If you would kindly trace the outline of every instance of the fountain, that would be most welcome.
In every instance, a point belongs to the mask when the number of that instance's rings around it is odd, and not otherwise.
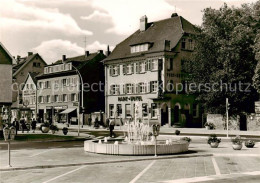
[[[168,139],[165,141],[161,141],[157,142],[156,138],[153,134],[149,123],[147,124],[140,121],[139,114],[139,105],[137,102],[135,105],[134,121],[127,121],[127,124],[125,126],[125,131],[127,135],[121,139],[112,140],[105,137],[103,141],[99,140],[89,140],[84,142],[84,150],[88,152],[98,153],[102,154],[125,155],[145,155],[164,154],[172,154],[184,152],[188,151],[189,142],[183,141],[173,141],[172,139]]]

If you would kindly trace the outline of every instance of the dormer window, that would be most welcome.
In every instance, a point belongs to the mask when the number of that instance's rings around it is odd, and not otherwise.
[[[149,45],[149,43],[147,43],[143,44],[135,45],[131,46],[131,53],[135,53],[140,52],[148,51]]]

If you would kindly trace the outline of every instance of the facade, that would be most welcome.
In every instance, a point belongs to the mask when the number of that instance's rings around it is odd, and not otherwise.
[[[31,120],[34,118],[35,120],[37,116],[36,113],[36,96],[37,82],[35,77],[38,74],[29,72],[23,86],[22,91],[22,95],[23,105],[20,109],[21,113],[21,115],[25,117],[26,120]]]
[[[47,64],[46,63],[38,53],[34,54],[32,53],[34,52],[28,52],[28,56],[24,57],[17,56],[16,60],[16,64],[13,67],[13,89],[14,87],[13,94],[12,115],[13,119],[14,118],[20,119],[22,116],[20,108],[23,110],[25,107],[22,96],[22,90],[24,83],[27,78],[29,72],[37,74],[39,74],[43,73],[44,68]]]
[[[89,91],[87,87],[83,92],[83,100],[82,97],[82,84],[81,77],[84,84],[89,85],[93,83],[104,82],[103,65],[101,61],[105,58],[102,50],[98,52],[90,54],[87,50],[85,55],[66,59],[65,55],[63,56],[63,60],[57,61],[55,64],[46,66],[42,75],[37,76],[37,108],[39,116],[43,121],[54,122],[77,124],[78,120],[82,125],[84,122],[84,115],[79,115],[82,112],[87,115],[96,111],[104,111],[104,93],[99,91],[97,92]],[[82,111],[82,107],[85,109]]]
[[[6,122],[10,122],[10,115],[9,117],[10,111],[10,107],[12,103],[12,65],[14,62],[14,60],[10,53],[8,51],[0,41],[0,86],[1,91],[0,98],[0,130],[2,134],[3,127],[3,123]],[[1,137],[1,133],[0,135]]]
[[[170,126],[174,125],[190,127],[201,127],[201,112],[198,105],[195,101],[195,96],[189,95],[179,90],[179,84],[185,82],[185,73],[182,72],[182,66],[184,59],[190,55],[194,48],[194,43],[192,36],[195,32],[194,26],[182,17],[174,13],[171,18],[155,22],[148,23],[146,15],[140,19],[140,29],[123,41],[119,43],[110,55],[104,62],[105,68],[106,87],[105,92],[106,112],[107,118],[113,118],[127,120],[133,118],[136,114],[134,113],[136,105],[138,105],[138,115],[144,122],[157,123]]]

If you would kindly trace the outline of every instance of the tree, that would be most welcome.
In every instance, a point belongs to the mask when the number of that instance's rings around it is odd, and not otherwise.
[[[257,67],[256,65],[255,73],[253,79],[253,83],[255,88],[258,92],[259,94],[260,92],[260,30],[259,32],[256,39],[256,43],[254,49],[255,47],[255,52],[256,56],[255,57],[258,62]]]
[[[257,32],[259,28],[259,8],[260,0],[254,4],[244,4],[239,8],[229,7],[225,4],[218,10],[210,8],[204,9],[203,23],[197,36],[195,36],[196,42],[196,49],[195,51],[185,64],[185,68],[186,72],[190,73],[190,82],[195,83],[197,87],[196,94],[198,95],[198,99],[204,107],[207,112],[218,113],[225,114],[225,98],[229,98],[229,103],[231,104],[230,111],[233,114],[240,114],[243,112],[254,112],[254,102],[258,94],[252,84],[252,80],[257,62],[255,55],[254,48]]]

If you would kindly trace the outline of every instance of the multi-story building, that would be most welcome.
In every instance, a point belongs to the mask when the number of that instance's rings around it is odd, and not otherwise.
[[[0,41],[0,90],[1,88],[0,97],[0,130],[2,133],[3,124],[3,120],[7,121],[8,122],[9,115],[8,114],[10,110],[10,107],[12,103],[12,64],[16,63],[12,56],[9,52]],[[10,118],[9,121],[10,123]]]
[[[146,15],[140,19],[140,29],[123,41],[117,45],[109,57],[104,60],[106,84],[105,97],[105,102],[106,114],[108,118],[118,118],[129,119],[135,116],[135,105],[139,104],[139,109],[138,113],[140,118],[147,122],[154,123],[159,123],[162,125],[173,125],[177,124],[181,126],[201,126],[199,111],[199,106],[195,101],[195,97],[179,91],[180,84],[184,82],[185,73],[182,72],[182,66],[184,59],[190,55],[194,48],[194,42],[191,35],[195,34],[195,29],[193,25],[183,18],[175,13],[168,19],[148,23]]]
[[[36,119],[37,115],[36,114],[36,97],[37,81],[35,77],[36,77],[37,73],[33,73],[29,72],[23,86],[22,91],[22,95],[23,105],[20,109],[21,113],[21,115],[25,117],[26,120]]]
[[[47,64],[46,63],[38,53],[34,54],[32,53],[34,52],[28,52],[28,56],[24,57],[20,57],[19,54],[16,59],[16,63],[18,63],[13,66],[13,96],[12,113],[12,117],[18,119],[22,116],[20,108],[23,109],[25,106],[22,99],[22,89],[29,72],[39,74],[43,73],[44,68]]]
[[[86,119],[88,114],[98,111],[104,111],[104,92],[101,90],[96,90],[100,82],[104,83],[104,69],[102,61],[105,57],[101,49],[99,52],[90,54],[88,50],[84,55],[67,59],[63,54],[63,59],[51,65],[45,66],[43,74],[36,77],[37,79],[37,108],[40,119],[41,117],[44,121],[55,122],[65,122],[76,123],[79,121],[82,125],[85,117]],[[82,93],[82,81],[84,85],[83,92]],[[81,112],[85,114],[84,116],[79,114]],[[83,106],[84,110],[80,111]]]

